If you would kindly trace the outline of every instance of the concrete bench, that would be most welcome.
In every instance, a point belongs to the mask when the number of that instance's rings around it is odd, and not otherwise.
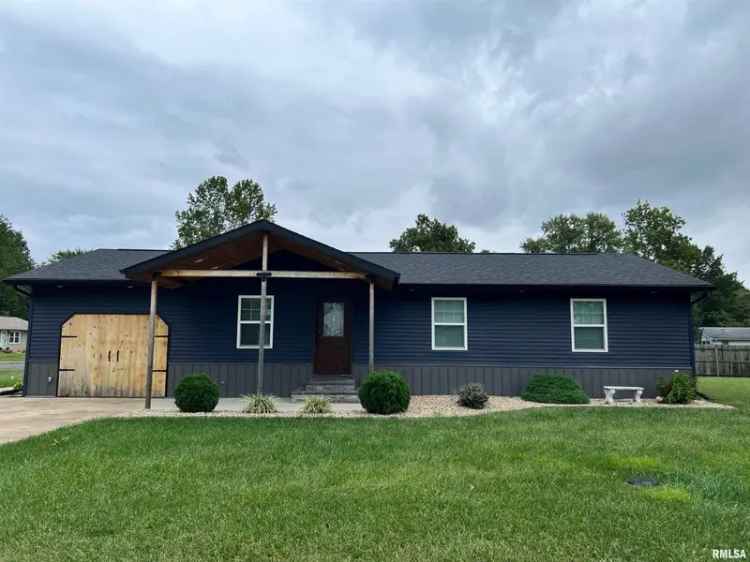
[[[605,398],[605,402],[608,404],[614,404],[614,398],[616,391],[622,390],[634,392],[634,399],[635,403],[641,403],[641,397],[643,393],[644,389],[643,387],[629,386],[604,386]]]

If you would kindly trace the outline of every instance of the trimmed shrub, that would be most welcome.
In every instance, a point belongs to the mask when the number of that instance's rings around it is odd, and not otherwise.
[[[410,389],[400,374],[390,371],[372,372],[362,383],[358,393],[361,404],[368,413],[387,415],[406,411],[410,402]]]
[[[695,399],[696,393],[694,383],[689,375],[685,374],[675,374],[672,378],[669,392],[663,397],[665,403],[672,404],[685,404]]]
[[[324,397],[311,396],[305,399],[303,407],[301,411],[304,414],[310,414],[314,415],[321,414],[328,414],[332,412],[330,401]]]
[[[489,398],[482,385],[478,383],[468,383],[459,389],[457,403],[462,406],[473,409],[483,409],[485,406]]]
[[[672,386],[672,377],[666,378],[662,377],[658,377],[656,382],[657,396],[664,398],[671,392]]]
[[[541,374],[533,376],[521,397],[523,399],[529,401],[544,403],[577,404],[586,404],[590,402],[589,398],[577,383],[572,378],[562,375],[544,375]]]
[[[185,412],[210,412],[214,410],[219,400],[219,386],[214,382],[205,374],[200,373],[185,377],[177,386],[175,390],[175,402],[180,411]]]
[[[274,400],[269,396],[261,394],[252,394],[254,395],[243,396],[243,398],[247,400],[247,402],[243,409],[243,412],[253,414],[268,414],[278,412]]]
[[[660,378],[656,380],[656,392],[661,397],[663,402],[667,404],[685,404],[686,402],[674,402],[671,400],[682,400],[685,394],[684,385],[684,379],[687,379],[688,391],[687,390],[688,402],[695,400],[698,395],[698,382],[695,377],[684,373],[676,373],[668,379]],[[675,395],[671,396],[675,381],[679,377],[680,379],[680,387]]]

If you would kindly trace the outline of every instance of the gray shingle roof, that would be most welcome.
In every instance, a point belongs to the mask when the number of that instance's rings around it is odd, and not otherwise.
[[[28,321],[17,317],[4,316],[0,316],[0,330],[7,330],[28,331]]]
[[[702,339],[709,339],[725,341],[747,341],[750,345],[750,327],[704,327],[700,328]]]
[[[98,249],[91,252],[63,260],[63,261],[39,267],[31,271],[10,276],[7,280],[17,284],[24,282],[85,281],[98,281],[109,282],[126,280],[125,276],[119,271],[123,268],[165,253],[165,250],[152,250]]]
[[[400,284],[558,286],[680,287],[698,289],[711,287],[703,281],[633,255],[623,254],[466,254],[432,253],[352,252],[359,258],[400,273]],[[55,282],[98,281],[103,282],[126,281],[120,270],[165,253],[165,250],[123,250],[102,249],[7,278],[13,284]]]
[[[677,287],[704,288],[711,285],[693,277],[630,254],[472,254],[438,253],[379,253],[357,253],[358,256],[399,272],[401,284],[457,284],[480,285],[557,286],[586,286]]]

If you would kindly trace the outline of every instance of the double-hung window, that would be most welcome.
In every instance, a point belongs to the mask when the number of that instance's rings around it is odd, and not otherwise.
[[[432,299],[432,350],[449,350],[460,351],[467,350],[467,323],[467,303],[466,298],[459,298],[437,297]]]
[[[238,300],[237,339],[237,348],[242,349],[259,349],[260,320],[260,301],[261,297],[257,295],[239,295]],[[266,297],[266,315],[264,349],[273,349],[274,300],[274,296],[270,295]]]
[[[573,352],[608,352],[607,318],[607,312],[606,299],[571,299],[571,326],[572,348]]]
[[[21,332],[19,331],[12,331],[10,332],[9,333],[9,339],[8,343],[11,344],[20,344],[21,342]]]

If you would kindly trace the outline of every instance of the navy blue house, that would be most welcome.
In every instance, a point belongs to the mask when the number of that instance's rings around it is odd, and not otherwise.
[[[155,296],[153,395],[172,395],[176,384],[189,373],[206,372],[219,383],[225,397],[255,392],[261,339],[264,392],[287,396],[320,377],[352,377],[356,385],[371,368],[402,372],[414,394],[446,394],[467,382],[481,382],[493,394],[518,395],[534,373],[561,372],[573,375],[591,396],[601,396],[603,384],[641,385],[653,396],[657,377],[693,368],[691,300],[711,285],[630,254],[484,254],[343,252],[263,220],[180,250],[99,250],[5,279],[30,296],[30,321],[25,388],[28,395],[69,396],[143,396],[148,367],[149,309]],[[261,333],[261,283],[267,289],[265,330]]]

